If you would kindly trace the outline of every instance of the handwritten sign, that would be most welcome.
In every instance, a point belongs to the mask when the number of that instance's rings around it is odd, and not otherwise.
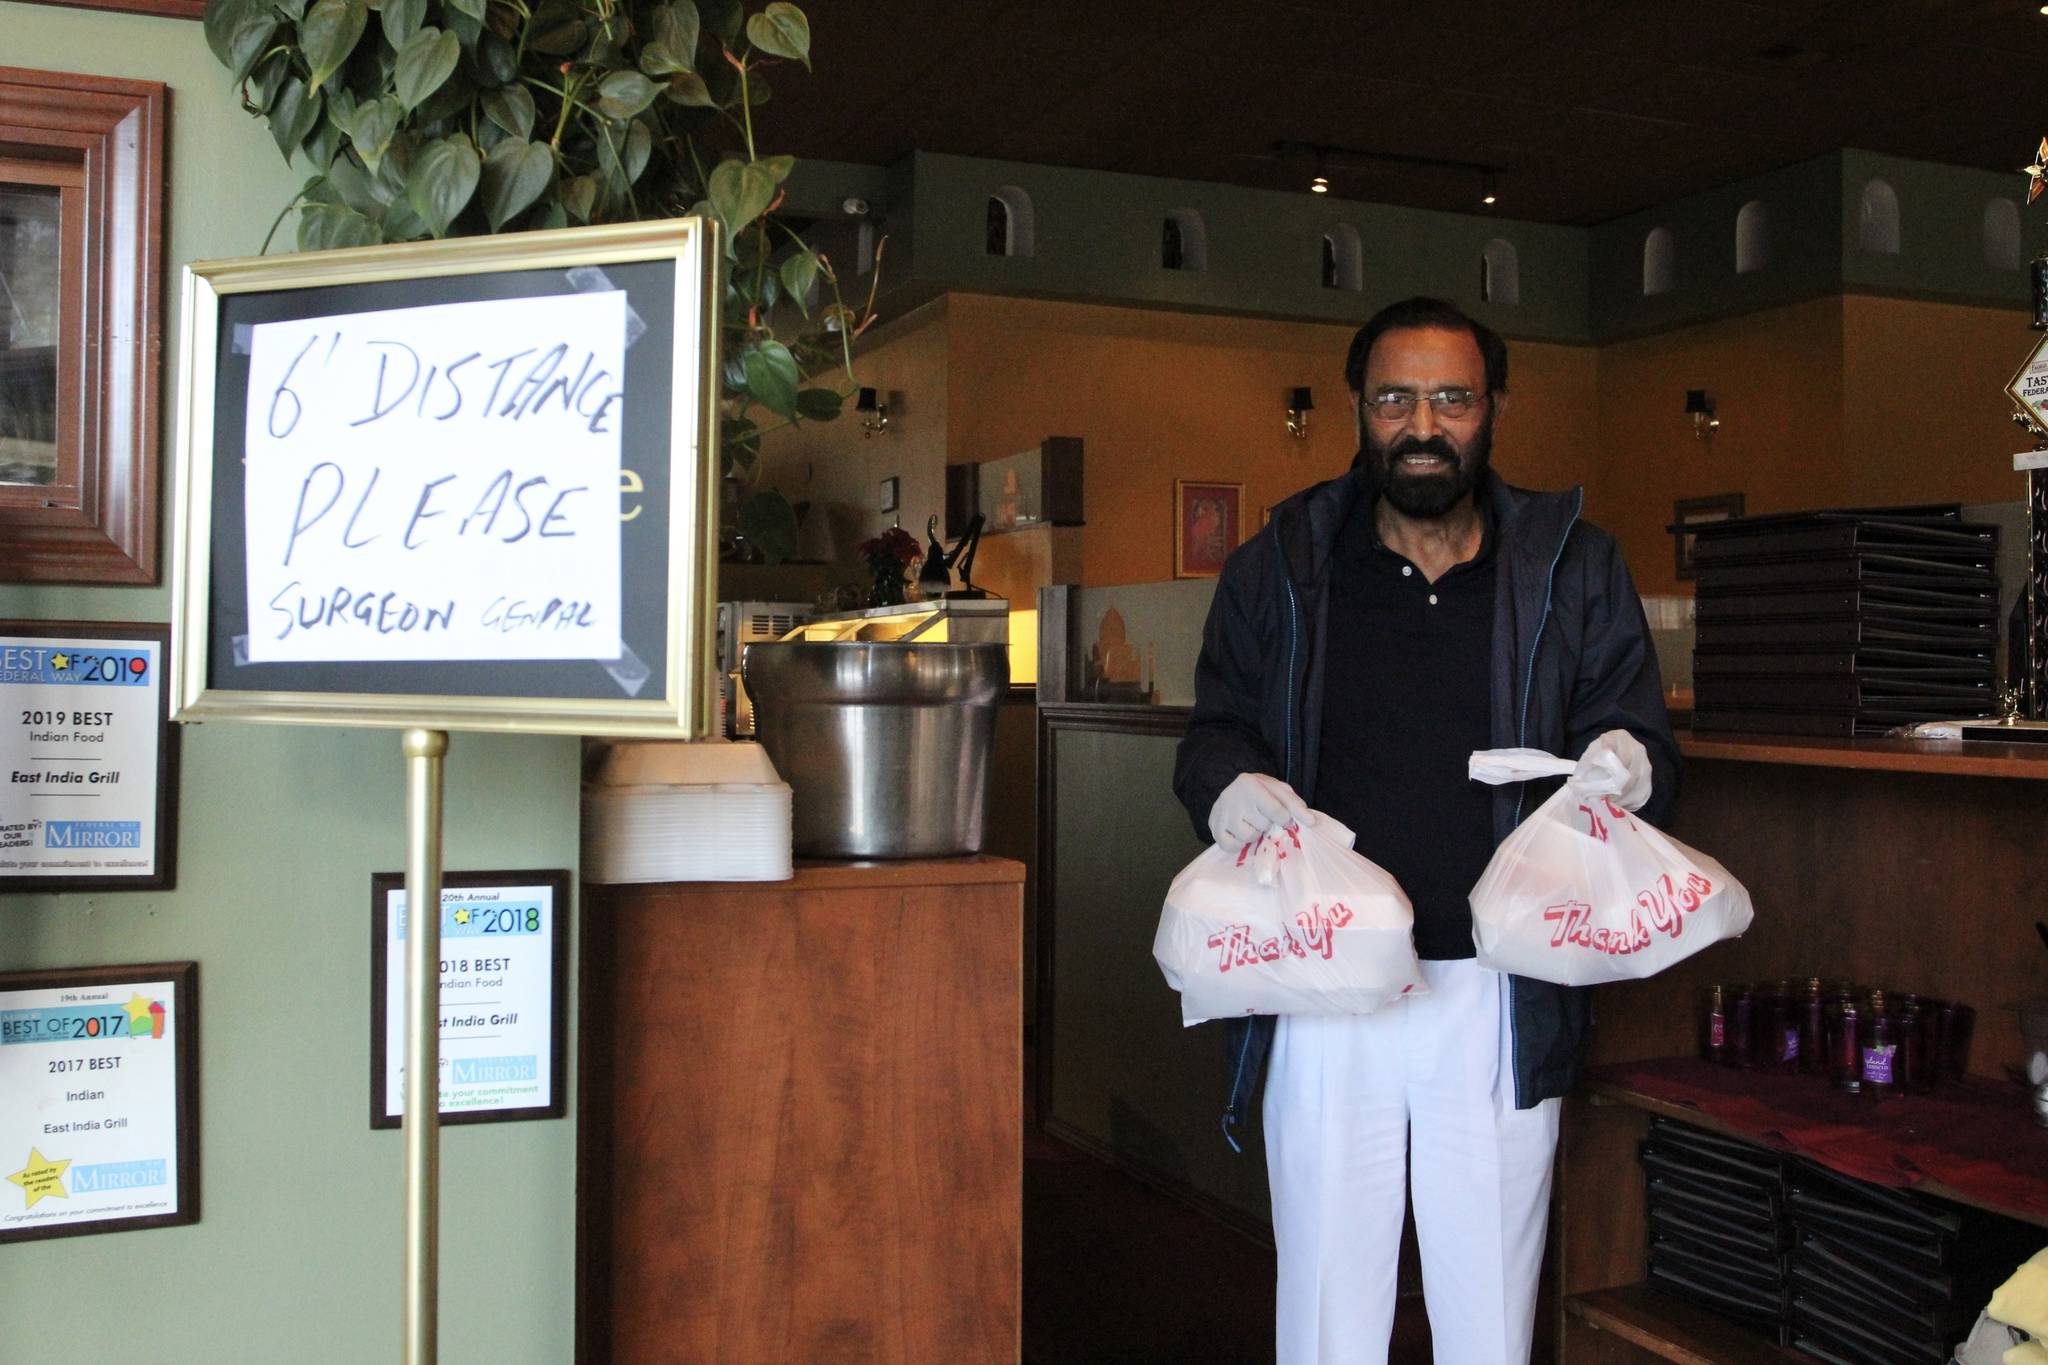
[[[257,663],[379,660],[617,659],[621,646],[620,503],[626,295],[612,290],[513,300],[484,300],[257,324],[250,328],[246,429],[247,658]]]

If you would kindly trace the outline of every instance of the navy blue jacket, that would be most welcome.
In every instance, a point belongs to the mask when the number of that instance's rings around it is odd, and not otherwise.
[[[1493,747],[1531,747],[1574,758],[1608,729],[1627,729],[1645,745],[1653,768],[1653,794],[1640,813],[1651,825],[1666,826],[1678,788],[1679,758],[1641,603],[1613,538],[1579,518],[1583,492],[1537,493],[1510,487],[1489,473],[1477,491],[1492,513],[1498,548],[1491,684]],[[1177,752],[1173,787],[1206,842],[1208,813],[1222,790],[1246,770],[1279,776],[1314,806],[1332,548],[1361,487],[1349,474],[1304,490],[1275,508],[1269,525],[1236,550],[1224,566],[1206,623],[1190,722]],[[1590,1012],[1585,990],[1509,976],[1516,1104],[1523,1109],[1571,1089]],[[1247,1121],[1273,1034],[1272,1016],[1229,1021],[1232,1079],[1224,1133]],[[1494,788],[1493,831],[1497,844],[1557,786],[1555,779]]]

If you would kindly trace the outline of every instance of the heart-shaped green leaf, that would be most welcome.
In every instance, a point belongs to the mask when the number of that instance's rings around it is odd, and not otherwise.
[[[779,265],[779,272],[786,294],[795,301],[802,312],[808,317],[810,291],[816,281],[818,270],[818,257],[814,251],[808,249],[791,254]]]
[[[405,110],[413,109],[440,87],[454,70],[460,57],[460,45],[453,33],[431,27],[423,27],[398,51],[394,72],[395,93]]]
[[[317,0],[299,27],[300,45],[311,72],[309,89],[317,91],[347,60],[367,26],[368,11],[365,0]]]
[[[217,60],[231,71],[236,84],[245,78],[264,52],[278,24],[276,13],[260,0],[209,0],[204,12],[203,27],[206,39]]]
[[[359,105],[348,125],[349,138],[365,167],[374,172],[384,156],[405,112],[396,96],[387,95],[375,100]]]
[[[535,102],[531,93],[524,85],[509,85],[500,89],[490,91],[483,96],[482,103],[485,114],[495,124],[518,139],[530,138],[535,118]]]
[[[695,4],[690,0],[676,0],[675,3],[654,6],[647,15],[647,35],[650,40],[663,44],[681,64],[680,70],[693,70],[700,34],[700,20]]]
[[[759,13],[749,17],[746,26],[747,37],[755,48],[774,55],[801,61],[808,67],[811,35],[808,19],[801,9],[785,0],[776,0]]]
[[[844,397],[830,388],[812,387],[801,390],[797,396],[797,408],[800,415],[810,420],[827,421],[836,419],[842,412]]]
[[[331,165],[338,153],[346,132],[336,121],[333,115],[330,102],[330,108],[327,115],[317,120],[314,128],[302,145],[310,168],[323,171]],[[322,95],[321,99],[326,100],[328,96]]]
[[[384,212],[384,203],[375,190],[372,176],[344,155],[335,159],[326,176],[326,189],[332,192],[333,200],[374,221]]]
[[[558,192],[558,198],[567,213],[578,222],[589,222],[595,203],[597,185],[593,176],[583,175],[572,178],[561,185]]]
[[[271,7],[293,23],[297,23],[303,20],[307,6],[307,0],[271,0]]]
[[[429,143],[415,159],[407,182],[407,199],[435,238],[444,237],[450,225],[475,194],[481,171],[480,157],[467,137],[457,134]]]
[[[605,117],[621,121],[633,118],[648,107],[659,91],[653,82],[636,70],[613,71],[599,85],[598,108]]]
[[[731,234],[736,235],[759,216],[774,198],[776,185],[770,173],[759,164],[734,159],[723,162],[712,171],[707,188],[708,196]]]
[[[382,240],[377,225],[346,206],[314,203],[301,209],[298,233],[298,249],[305,251],[376,244]]]
[[[671,46],[662,40],[654,40],[643,45],[638,60],[639,69],[648,76],[658,79],[672,75],[692,71],[691,63],[679,56]]]
[[[644,122],[637,121],[628,126],[625,146],[624,167],[628,182],[637,184],[649,161],[652,150],[652,133]]]
[[[665,88],[666,95],[672,102],[691,107],[714,108],[716,103],[703,77],[695,72],[678,73],[670,78]]]
[[[787,418],[796,415],[796,393],[799,376],[798,365],[788,348],[779,342],[767,339],[745,353],[744,370],[748,395],[778,415]]]
[[[420,30],[426,14],[426,0],[384,0],[380,16],[383,33],[395,50],[401,50]]]
[[[486,16],[487,0],[442,0],[448,7],[481,23]]]
[[[798,524],[794,509],[780,493],[773,490],[762,490],[747,499],[739,508],[738,531],[771,564],[794,558],[798,548]]]
[[[323,115],[323,97],[316,93],[309,95],[303,82],[293,76],[283,86],[269,115],[270,130],[279,149],[289,164],[294,153]]]
[[[739,0],[705,0],[698,5],[705,26],[728,47],[737,41],[743,21],[743,11]]]
[[[482,161],[480,200],[492,230],[496,231],[535,202],[548,188],[554,173],[554,156],[546,145],[508,138],[498,143]]]
[[[475,50],[475,71],[482,86],[487,89],[494,89],[514,83],[518,74],[518,56],[512,44],[496,33],[487,30],[479,37]]]
[[[575,8],[564,0],[546,0],[535,9],[528,27],[527,48],[553,56],[570,56],[580,51],[588,41],[588,30]]]

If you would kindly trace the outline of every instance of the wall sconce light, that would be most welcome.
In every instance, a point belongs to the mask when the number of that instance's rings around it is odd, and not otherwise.
[[[1323,153],[1318,148],[1315,152],[1315,172],[1310,185],[1311,192],[1317,194],[1327,194],[1329,189],[1329,181],[1325,171]]]
[[[888,404],[878,396],[876,388],[862,386],[858,392],[855,409],[861,416],[860,424],[865,438],[885,432],[889,429]]]
[[[1494,205],[1497,201],[1497,183],[1496,172],[1487,169],[1482,176],[1482,204],[1488,206]]]
[[[1713,401],[1705,389],[1689,389],[1686,395],[1685,412],[1692,417],[1694,436],[1701,441],[1708,441],[1719,425]]]
[[[1308,414],[1314,407],[1311,389],[1305,386],[1291,388],[1287,413],[1286,428],[1290,435],[1298,439],[1305,439],[1308,434]]]

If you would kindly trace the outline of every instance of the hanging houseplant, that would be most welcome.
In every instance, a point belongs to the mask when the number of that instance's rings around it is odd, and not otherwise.
[[[835,418],[854,387],[850,343],[873,319],[873,291],[858,313],[841,299],[831,263],[775,218],[794,159],[758,153],[753,118],[771,94],[764,72],[787,62],[809,67],[810,28],[802,9],[778,0],[751,14],[733,0],[313,0],[207,0],[205,34],[251,114],[264,118],[281,153],[310,174],[277,222],[296,209],[298,247],[305,250],[706,213],[724,224],[721,439],[723,474],[747,478],[756,470],[761,435],[784,425]],[[795,553],[796,513],[778,493],[764,489],[745,499],[724,538],[742,540],[773,561]],[[805,375],[822,373],[833,382],[805,384]]]

